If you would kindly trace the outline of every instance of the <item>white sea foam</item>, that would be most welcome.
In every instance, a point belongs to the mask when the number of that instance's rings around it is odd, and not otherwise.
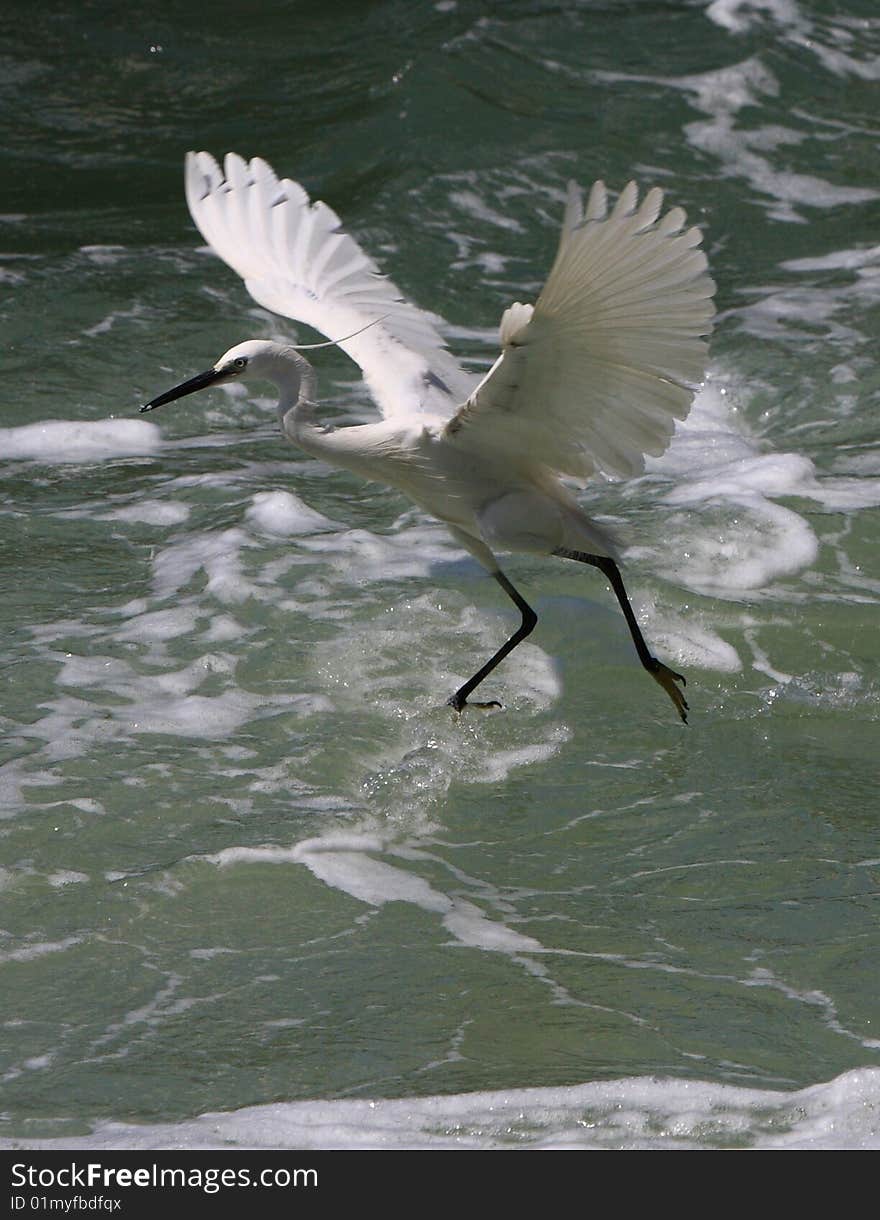
[[[559,752],[563,744],[571,738],[572,732],[564,726],[558,726],[555,730],[551,730],[545,740],[526,745],[520,745],[513,749],[506,749],[487,753],[483,763],[484,767],[483,774],[473,776],[474,781],[493,784],[500,782],[517,768],[547,761]]]
[[[379,580],[428,577],[434,563],[461,557],[461,552],[445,529],[433,523],[419,523],[394,534],[380,535],[361,529],[354,529],[339,533],[321,535],[302,541],[306,550],[319,554],[337,571],[343,570],[352,584]]]
[[[229,848],[208,859],[222,867],[238,863],[302,864],[324,883],[366,904],[378,907],[390,902],[405,902],[439,916],[444,927],[461,943],[470,947],[512,954],[545,952],[540,942],[515,930],[498,920],[490,919],[476,904],[457,895],[449,895],[439,890],[416,873],[400,867],[386,859],[375,859],[375,853],[398,854],[394,846],[377,834],[330,834],[301,842],[292,847]],[[404,849],[401,855],[410,860],[413,855]]]
[[[11,758],[0,767],[0,817],[6,818],[15,816],[25,802],[24,788],[29,784],[38,784],[41,780],[32,776],[25,768],[21,759]]]
[[[647,464],[650,472],[673,477],[676,485],[662,494],[661,503],[687,512],[668,512],[668,530],[661,546],[633,549],[632,556],[650,552],[657,568],[674,580],[700,592],[723,597],[763,590],[780,578],[800,572],[815,561],[819,544],[809,523],[793,509],[773,502],[778,497],[799,495],[820,498],[825,494],[817,481],[811,461],[794,453],[761,454],[741,429],[724,387],[710,381],[697,397],[691,415],[679,427],[666,455]]]
[[[113,311],[98,322],[87,328],[82,333],[86,338],[93,339],[112,330],[117,323],[124,323],[140,321],[142,325],[147,323],[143,307],[136,305],[129,309]],[[99,255],[91,261],[103,261],[108,262],[117,261],[111,256]]]
[[[70,885],[82,883],[89,880],[88,874],[83,873],[72,870],[60,870],[46,877],[49,885],[57,889]]]
[[[170,697],[163,691],[142,692],[141,697],[123,708],[114,708],[112,718],[102,713],[95,715],[93,702],[71,698],[58,698],[44,703],[47,714],[23,731],[21,735],[45,740],[44,756],[54,762],[87,754],[96,744],[128,739],[138,734],[161,734],[206,739],[219,739],[230,735],[250,719],[261,702],[258,697],[231,690],[213,697],[194,695]]]
[[[269,696],[251,693],[233,684],[234,659],[219,653],[205,653],[184,667],[146,674],[122,658],[96,654],[87,656],[53,653],[52,657],[62,665],[55,681],[63,688],[81,688],[89,694],[82,698],[64,693],[40,705],[45,714],[20,730],[20,736],[44,741],[44,756],[55,761],[82,755],[101,741],[127,740],[138,734],[170,734],[199,739],[219,739],[229,736],[254,717],[274,708],[305,716],[327,708],[327,701],[319,696],[276,692]],[[188,609],[162,611],[143,616],[141,622],[129,628],[132,638],[160,644],[190,622]],[[224,689],[210,696],[194,693],[211,676],[224,679]],[[107,691],[116,698],[106,706],[93,702],[94,691]]]
[[[185,635],[192,631],[200,612],[196,606],[183,604],[170,608],[134,615],[114,632],[117,638],[150,643],[172,639]],[[68,675],[65,680],[70,684],[71,680]]]
[[[733,315],[742,331],[761,340],[799,340],[808,343],[814,341],[817,329],[823,332],[827,339],[851,348],[865,337],[851,325],[841,319],[841,306],[850,305],[854,297],[863,296],[874,297],[874,288],[858,282],[841,287],[827,285],[819,293],[813,287],[794,284],[763,291],[757,300],[735,311]]]
[[[880,459],[870,453],[837,458],[835,469],[858,477],[820,476],[811,460],[795,452],[761,452],[759,442],[747,435],[724,383],[732,379],[717,371],[698,394],[688,419],[678,424],[671,446],[661,459],[647,459],[647,470],[674,478],[676,486],[665,493],[662,502],[676,507],[695,508],[725,501],[759,510],[763,501],[787,496],[811,500],[831,511],[843,511],[880,505],[880,477]],[[748,327],[754,323],[754,314],[749,315]]]
[[[764,18],[773,21],[784,40],[813,54],[824,68],[841,77],[854,76],[867,80],[880,80],[880,56],[875,54],[859,55],[864,45],[857,35],[847,28],[848,15],[842,14],[836,23],[816,23],[810,20],[796,0],[712,0],[706,10],[706,15],[718,25],[735,34],[744,33]],[[829,28],[834,45],[830,45],[826,32]]]
[[[684,129],[687,139],[699,152],[715,160],[724,176],[745,178],[759,194],[768,198],[767,214],[777,221],[804,222],[803,210],[868,202],[878,198],[879,192],[871,187],[840,185],[813,174],[806,174],[784,168],[784,158],[770,156],[786,145],[796,145],[814,137],[811,131],[777,125],[750,128],[742,122],[741,110],[758,110],[767,98],[777,98],[781,90],[779,80],[758,55],[742,61],[703,73],[674,77],[651,76],[599,71],[593,74],[598,80],[611,82],[624,81],[649,82],[682,90],[690,96],[696,109],[708,117],[687,124]]]
[[[817,543],[804,519],[787,508],[769,503],[772,498],[791,497],[812,500],[832,512],[874,507],[880,504],[880,477],[880,464],[870,454],[839,460],[836,467],[859,477],[819,476],[812,461],[796,452],[761,452],[759,442],[746,434],[725,383],[733,380],[717,370],[697,396],[690,416],[678,425],[671,446],[663,458],[647,461],[648,470],[675,478],[676,486],[664,493],[663,503],[692,510],[726,503],[766,519],[763,528],[771,538],[779,531],[792,533],[784,556],[769,557],[767,578],[771,578],[777,560],[782,563],[779,572],[789,572],[812,563]],[[750,544],[746,533],[746,547],[756,544],[754,529]]]
[[[214,615],[208,627],[201,638],[205,643],[220,643],[243,639],[250,632],[230,615]]]
[[[142,499],[130,504],[113,508],[99,515],[100,520],[113,520],[159,526],[168,526],[181,524],[189,518],[191,509],[187,504],[177,501]]]
[[[84,254],[88,260],[99,265],[115,265],[126,252],[126,247],[116,244],[94,244],[80,247],[80,253]]]
[[[802,31],[807,24],[795,0],[712,0],[706,10],[706,15],[719,25],[735,33],[744,33],[756,19],[765,15],[775,20],[778,25]]]
[[[746,1087],[692,1079],[633,1077],[570,1086],[526,1088],[385,1100],[323,1100],[268,1104],[227,1112],[206,1113],[177,1123],[145,1124],[98,1121],[90,1135],[41,1140],[0,1140],[0,1148],[189,1150],[248,1149],[655,1149],[877,1150],[880,1146],[880,1069],[861,1067],[828,1082],[790,1091]]]
[[[817,176],[781,168],[767,155],[783,144],[798,144],[807,138],[806,133],[780,127],[751,129],[738,122],[738,112],[748,106],[759,106],[765,96],[776,97],[780,90],[778,80],[758,57],[731,66],[683,79],[679,83],[691,90],[696,106],[710,116],[707,120],[692,122],[685,127],[685,135],[695,148],[717,159],[725,173],[746,178],[758,192],[776,201],[767,211],[773,219],[785,221],[804,221],[800,208],[826,208],[874,200],[879,194],[874,188],[835,184]]]
[[[871,246],[835,251],[823,256],[807,257],[783,261],[780,265],[783,269],[798,272],[834,270],[853,270],[857,272],[866,267],[870,268],[880,262],[880,246]]]
[[[234,527],[216,533],[191,531],[184,539],[173,542],[155,556],[153,564],[153,583],[156,597],[165,598],[178,593],[198,572],[204,572],[207,578],[207,591],[223,603],[232,604],[243,602],[250,597],[264,599],[266,594],[244,576],[241,555],[242,548],[257,546],[255,540],[242,529]]]
[[[25,459],[49,462],[87,462],[119,457],[148,455],[159,451],[162,445],[161,434],[157,426],[149,421],[138,419],[108,419],[96,421],[75,421],[53,420],[10,428],[0,428],[0,459]]]
[[[681,665],[729,673],[739,672],[742,668],[742,662],[735,648],[693,614],[684,615],[666,608],[658,608],[655,603],[646,608],[643,603],[639,610],[646,609],[650,623],[651,637],[663,655]]]
[[[456,190],[451,193],[450,199],[453,204],[467,215],[481,222],[486,223],[515,232],[522,232],[522,226],[514,218],[499,212],[491,207],[480,194],[473,190]]]
[[[304,504],[297,496],[284,490],[256,493],[247,514],[248,521],[262,530],[272,534],[284,536],[307,534],[330,529],[340,529],[339,525]]]
[[[764,590],[783,577],[799,573],[814,562],[818,553],[818,540],[806,520],[794,511],[757,496],[726,497],[723,515],[716,521],[709,514],[704,531],[695,531],[692,517],[681,518],[680,523],[673,517],[669,521],[668,547],[659,561],[661,569],[694,590],[718,597],[736,597]],[[737,506],[736,516],[730,517],[731,506]],[[681,529],[676,538],[676,526]]]
[[[11,962],[20,962],[29,961],[50,954],[65,952],[83,941],[83,936],[70,936],[58,941],[35,941],[13,950],[0,951],[0,965]]]

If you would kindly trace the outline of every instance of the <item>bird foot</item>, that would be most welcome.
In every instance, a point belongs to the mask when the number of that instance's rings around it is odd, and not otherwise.
[[[502,708],[502,704],[496,700],[492,700],[484,702],[461,699],[457,695],[453,695],[447,702],[447,706],[452,707],[457,713],[461,714],[466,707],[484,711]]]
[[[672,670],[653,656],[646,667],[651,675],[670,697],[682,721],[687,725],[687,712],[689,706],[682,692],[676,684],[686,685],[686,680],[684,676]]]

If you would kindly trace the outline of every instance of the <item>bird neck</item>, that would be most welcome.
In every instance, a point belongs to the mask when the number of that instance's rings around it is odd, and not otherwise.
[[[361,474],[366,478],[375,477],[375,462],[364,467],[363,457],[354,441],[354,434],[363,430],[356,428],[338,429],[318,423],[315,411],[316,374],[309,362],[293,349],[285,349],[272,374],[280,392],[278,410],[283,434],[301,449],[312,456]]]
[[[320,447],[320,439],[326,432],[318,423],[315,412],[316,374],[310,363],[295,350],[289,348],[284,349],[271,374],[279,389],[278,413],[282,431],[291,441],[308,452]]]

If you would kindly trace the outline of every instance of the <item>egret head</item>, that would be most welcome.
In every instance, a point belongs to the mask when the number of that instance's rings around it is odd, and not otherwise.
[[[213,366],[154,398],[140,408],[141,412],[151,410],[207,387],[247,378],[271,380],[279,384],[283,381],[287,386],[295,378],[298,385],[305,369],[310,367],[292,346],[268,340],[250,340],[238,344],[228,350]]]

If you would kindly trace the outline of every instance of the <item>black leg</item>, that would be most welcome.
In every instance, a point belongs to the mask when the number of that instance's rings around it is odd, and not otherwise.
[[[586,563],[599,569],[608,579],[617,598],[626,620],[639,658],[643,666],[666,692],[672,701],[682,721],[687,724],[688,705],[676,682],[686,685],[685,677],[674,672],[653,656],[647,646],[631,607],[619,569],[611,558],[560,548],[553,553],[558,556]]]
[[[448,704],[460,713],[466,705],[470,694],[484,679],[533,629],[537,622],[537,616],[502,572],[494,571],[492,575],[518,607],[522,615],[522,622],[519,628],[476,674],[472,677],[448,700]],[[485,708],[501,706],[496,699],[485,703],[477,703],[470,705]]]

